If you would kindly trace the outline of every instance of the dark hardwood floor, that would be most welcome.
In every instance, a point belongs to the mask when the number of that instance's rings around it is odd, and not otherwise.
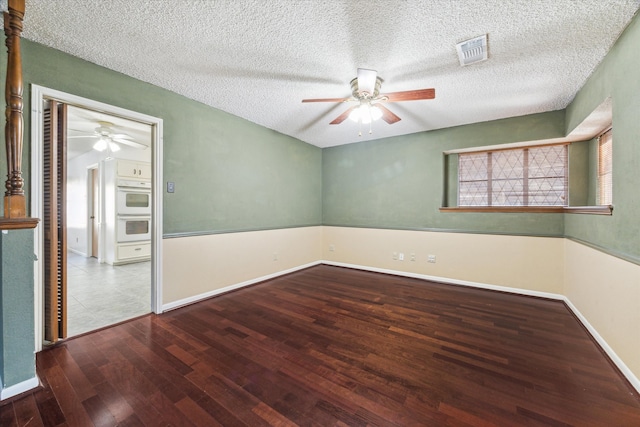
[[[323,426],[640,426],[640,399],[562,302],[553,301],[327,266],[317,266],[158,316],[150,315],[62,343],[37,355],[37,368],[44,388],[0,406],[1,426],[243,426],[290,425]]]

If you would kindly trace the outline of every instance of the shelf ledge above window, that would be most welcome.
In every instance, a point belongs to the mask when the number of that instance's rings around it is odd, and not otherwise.
[[[605,205],[603,206],[472,206],[450,207],[441,207],[440,212],[473,212],[496,213],[560,213],[583,214],[612,215],[613,205]]]

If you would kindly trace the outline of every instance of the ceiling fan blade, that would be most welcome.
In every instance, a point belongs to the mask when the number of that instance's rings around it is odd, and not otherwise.
[[[374,93],[376,83],[377,71],[373,70],[358,68],[357,73],[358,90],[360,93],[365,92],[369,94],[369,95],[373,95]]]
[[[134,148],[140,149],[144,149],[148,148],[148,146],[129,139],[120,138],[112,137],[112,141],[122,144],[130,146]]]
[[[130,139],[131,139],[131,136],[127,134],[120,133],[118,134],[110,134],[110,137],[113,138]]]
[[[390,102],[409,101],[416,100],[435,99],[435,88],[430,88],[428,89],[424,89],[405,91],[382,94],[380,95],[387,98],[385,102]]]
[[[321,99],[303,99],[302,101],[303,103],[316,102],[346,102],[350,100],[350,98],[325,98]]]
[[[378,103],[379,104],[375,104],[375,107],[380,109],[382,112],[382,119],[388,123],[389,124],[393,124],[401,120],[401,118],[388,109],[382,105]]]
[[[96,135],[74,135],[72,136],[67,136],[67,139],[72,139],[89,138],[94,139],[99,137]]]
[[[341,123],[349,117],[349,115],[354,108],[356,108],[356,106],[352,106],[341,114],[335,119],[331,122],[329,123],[333,125],[335,124],[339,124]]]

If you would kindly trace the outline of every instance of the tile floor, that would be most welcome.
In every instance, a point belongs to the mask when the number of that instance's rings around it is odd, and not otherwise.
[[[89,258],[69,252],[67,256],[68,322],[67,329],[68,337],[80,334],[131,318],[151,312],[151,261],[116,266],[98,263],[97,258]]]

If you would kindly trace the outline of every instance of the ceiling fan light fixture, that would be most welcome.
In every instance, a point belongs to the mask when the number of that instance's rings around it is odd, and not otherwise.
[[[355,122],[359,122],[362,115],[362,106],[360,106],[358,107],[353,109],[349,115],[349,119],[350,119]]]
[[[353,110],[349,115],[350,119],[355,122],[362,122],[363,124],[367,124],[373,121],[377,120],[381,118],[383,114],[381,110],[377,107],[368,103],[361,103],[361,105]]]
[[[112,141],[111,140],[108,144],[108,146],[111,152],[116,152],[120,150],[121,149],[119,145],[116,143]]]
[[[107,140],[103,137],[102,137],[93,145],[93,149],[94,149],[101,152],[108,148],[108,144]]]
[[[379,119],[382,117],[383,113],[381,109],[374,105],[370,107],[370,115],[372,120],[374,121]]]

